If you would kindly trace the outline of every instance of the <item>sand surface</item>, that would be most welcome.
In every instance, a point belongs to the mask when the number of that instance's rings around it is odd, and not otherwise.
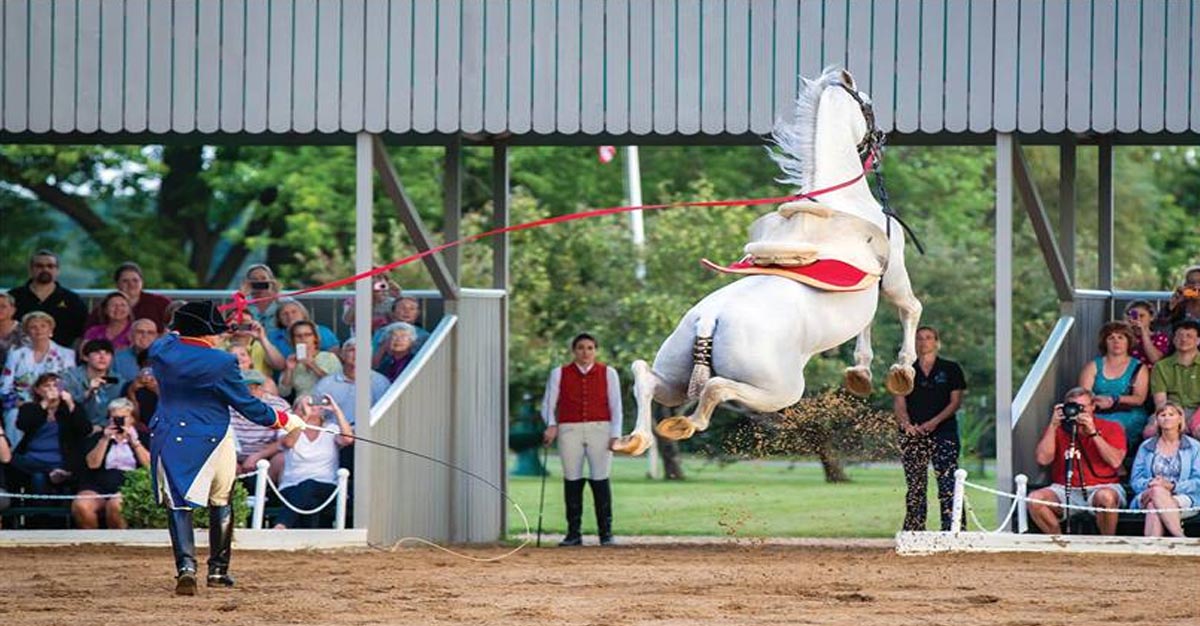
[[[647,546],[611,548],[527,549],[499,563],[474,563],[428,549],[372,550],[313,552],[235,552],[233,571],[240,583],[234,590],[208,590],[193,598],[174,597],[171,558],[168,549],[92,546],[69,548],[16,548],[0,550],[0,624],[8,626],[72,624],[158,626],[173,624],[576,624],[584,625],[731,624],[967,625],[1114,624],[1200,625],[1200,559],[1166,557],[1026,555],[948,555],[904,558],[882,548],[842,549],[745,545],[741,546]],[[478,548],[475,555],[500,554],[501,548]]]

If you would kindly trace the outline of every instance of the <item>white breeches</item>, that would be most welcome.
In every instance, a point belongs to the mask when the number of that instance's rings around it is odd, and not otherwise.
[[[211,506],[223,506],[229,503],[237,473],[236,446],[232,426],[206,461],[196,478],[186,490],[186,499],[191,502],[206,502]],[[159,500],[169,506],[171,501],[167,478],[160,461],[156,470],[158,474]]]
[[[612,456],[610,448],[611,431],[612,425],[607,421],[573,423],[559,424],[558,439],[558,447],[562,463],[564,480],[580,480],[583,476],[583,463],[586,456],[589,469],[589,478],[593,480],[603,480],[609,478]]]

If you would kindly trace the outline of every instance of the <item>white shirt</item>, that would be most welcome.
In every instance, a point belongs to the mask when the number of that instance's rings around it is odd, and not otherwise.
[[[615,368],[606,365],[607,396],[610,415],[610,433],[612,438],[620,438],[622,431],[623,410],[619,378]],[[548,428],[557,425],[556,412],[561,382],[561,367],[556,367],[551,371],[547,383],[542,408],[542,417]],[[581,373],[586,375],[594,365],[584,368],[572,363]]]
[[[339,449],[336,443],[336,435],[321,431],[315,440],[310,440],[304,432],[300,433],[294,446],[285,452],[284,470],[279,485],[280,490],[297,485],[307,480],[331,484],[337,484],[337,471],[339,467]]]

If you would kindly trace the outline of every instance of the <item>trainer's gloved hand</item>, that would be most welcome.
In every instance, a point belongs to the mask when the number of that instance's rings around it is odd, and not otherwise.
[[[296,430],[302,430],[306,425],[303,419],[293,413],[288,412],[286,414],[286,421],[282,424],[282,428],[287,432],[290,433]]]

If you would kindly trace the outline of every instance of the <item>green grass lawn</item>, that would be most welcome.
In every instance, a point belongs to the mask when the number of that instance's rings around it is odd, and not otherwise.
[[[851,483],[825,484],[820,466],[810,462],[791,466],[785,461],[743,461],[723,466],[691,458],[685,460],[686,481],[657,481],[646,478],[647,464],[644,458],[616,457],[613,470],[614,530],[618,535],[833,537],[892,537],[901,526],[904,512],[904,478],[899,466],[848,466]],[[547,479],[543,532],[560,533],[565,531],[561,474],[557,456],[551,453],[548,464],[552,475]],[[541,479],[535,477],[509,477],[510,496],[523,507],[535,532]],[[995,526],[995,498],[967,490],[976,512],[983,524]],[[584,533],[594,533],[595,525],[590,490],[585,489]],[[932,473],[930,479],[928,529],[938,528],[936,498]],[[510,533],[524,532],[520,517],[510,508]],[[975,476],[974,480],[988,485],[991,481]]]

